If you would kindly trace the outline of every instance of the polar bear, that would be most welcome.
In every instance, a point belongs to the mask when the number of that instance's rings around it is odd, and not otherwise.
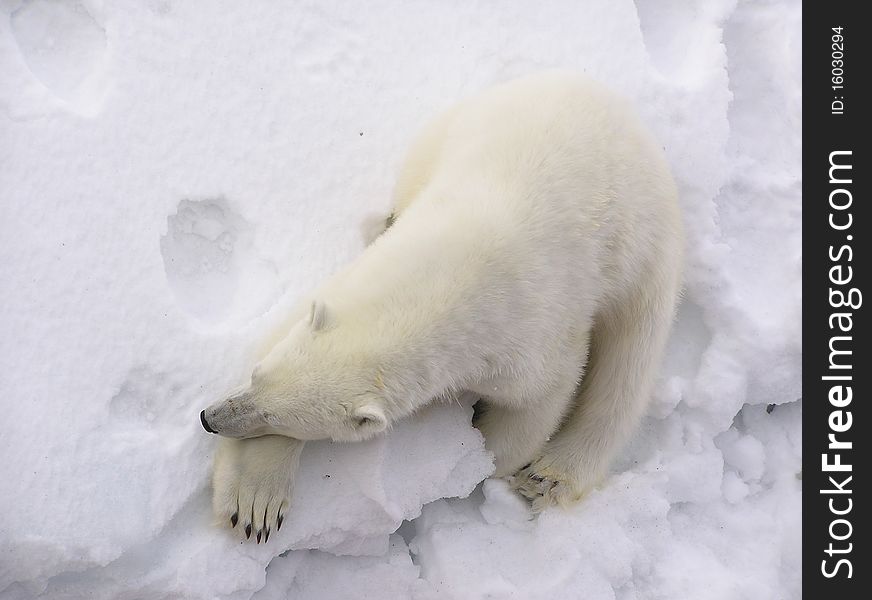
[[[481,396],[475,421],[495,459],[495,477],[504,477],[539,510],[551,504],[571,504],[597,485],[644,411],[673,316],[680,287],[683,237],[676,190],[662,153],[626,104],[596,83],[576,75],[552,72],[505,83],[460,104],[428,125],[411,148],[396,184],[392,225],[355,260],[306,297],[289,319],[289,328],[254,369],[250,384],[200,413],[203,428],[224,437],[216,455],[213,480],[215,516],[260,541],[283,522],[300,453],[305,440],[359,441],[379,434],[426,403],[466,390]]]

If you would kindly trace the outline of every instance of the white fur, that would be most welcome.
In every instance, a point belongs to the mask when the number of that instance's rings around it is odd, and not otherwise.
[[[426,128],[413,146],[397,182],[393,225],[354,262],[323,284],[292,317],[293,326],[256,369],[251,386],[206,410],[209,425],[222,435],[241,438],[232,459],[238,463],[242,448],[276,445],[274,434],[299,439],[361,440],[374,435],[433,399],[469,389],[482,396],[484,405],[477,423],[496,458],[496,476],[505,476],[540,509],[550,503],[575,501],[599,482],[645,408],[679,293],[683,240],[675,189],[662,154],[624,102],[592,82],[573,75],[549,73],[500,85],[453,108]],[[226,452],[216,462],[216,512],[225,517],[233,502],[225,488],[263,484],[230,483],[218,477]],[[250,479],[244,469],[289,472],[291,465],[266,453],[270,466],[246,464],[238,476]]]

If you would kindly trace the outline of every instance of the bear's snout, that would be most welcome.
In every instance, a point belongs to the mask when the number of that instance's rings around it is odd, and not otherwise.
[[[216,434],[217,432],[211,427],[206,419],[205,410],[202,410],[200,414],[200,420],[203,427],[208,433]]]
[[[237,394],[206,408],[200,412],[200,421],[203,428],[206,432],[232,438],[241,438],[253,437],[270,433],[266,428],[266,423],[262,417],[261,411],[257,410],[246,394]]]

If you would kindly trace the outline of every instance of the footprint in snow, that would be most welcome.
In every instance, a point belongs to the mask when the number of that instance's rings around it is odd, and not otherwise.
[[[81,1],[64,1],[34,0],[26,3],[11,13],[10,20],[12,33],[19,50],[32,76],[41,83],[63,108],[86,117],[93,117],[99,112],[107,87],[107,43],[106,32]]]
[[[192,318],[192,323],[198,330],[221,331],[240,326],[266,311],[279,294],[276,268],[271,262],[256,255],[254,245],[254,229],[247,221],[230,209],[226,200],[219,198],[202,200],[181,200],[175,214],[168,217],[167,233],[159,241],[168,282],[180,307]]]

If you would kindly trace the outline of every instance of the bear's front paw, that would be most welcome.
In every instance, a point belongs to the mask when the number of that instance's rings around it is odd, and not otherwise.
[[[509,485],[519,493],[531,501],[533,513],[539,513],[551,505],[566,507],[580,500],[588,490],[577,482],[570,476],[560,471],[553,466],[549,466],[541,459],[524,467],[508,478]]]
[[[253,536],[258,543],[268,541],[271,531],[280,529],[290,500],[294,475],[304,442],[282,436],[272,435],[240,440],[223,438],[216,454],[213,481],[213,511],[220,524],[228,524],[249,539]]]

